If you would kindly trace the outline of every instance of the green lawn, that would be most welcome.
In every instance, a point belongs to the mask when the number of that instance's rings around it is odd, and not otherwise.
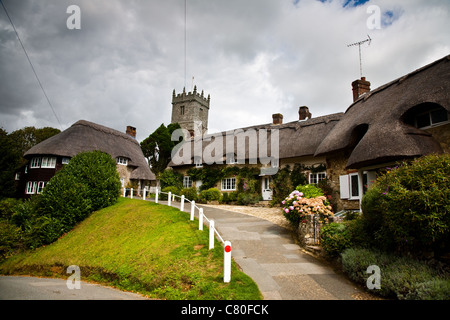
[[[51,245],[32,251],[17,255],[0,264],[0,274],[21,274],[68,278],[67,267],[71,265],[78,265],[81,270],[81,280],[98,282],[129,291],[138,292],[157,299],[262,299],[261,294],[253,280],[238,269],[233,260],[231,283],[223,283],[223,247],[216,241],[215,250],[208,250],[208,230],[198,231],[198,222],[189,222],[189,215],[171,207],[138,200],[120,198],[117,204],[95,212],[70,232]]]

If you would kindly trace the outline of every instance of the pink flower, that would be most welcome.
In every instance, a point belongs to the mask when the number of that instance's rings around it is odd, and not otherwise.
[[[289,213],[289,211],[286,207],[286,209],[284,209],[285,213]]]

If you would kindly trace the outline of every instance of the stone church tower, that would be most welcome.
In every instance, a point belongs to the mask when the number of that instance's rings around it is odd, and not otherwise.
[[[179,123],[182,129],[185,129],[189,131],[192,137],[196,133],[206,134],[208,127],[208,118],[210,103],[210,95],[205,99],[203,91],[199,94],[195,85],[193,92],[188,92],[186,95],[185,87],[182,93],[177,95],[174,88],[172,99],[172,114],[171,123]]]

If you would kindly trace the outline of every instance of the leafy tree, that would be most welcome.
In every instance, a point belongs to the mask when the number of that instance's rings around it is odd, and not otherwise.
[[[49,127],[40,128],[30,127],[25,127],[15,131],[10,134],[10,135],[15,142],[17,150],[23,154],[32,147],[37,144],[61,132],[60,130],[55,128]]]
[[[4,130],[0,128],[0,199],[13,196],[15,192],[14,174],[16,169],[20,163],[22,154],[15,148],[15,144],[13,138]]]
[[[144,140],[141,143],[141,148],[145,157],[149,160],[153,172],[158,180],[160,179],[161,175],[167,167],[171,159],[172,150],[179,142],[171,140],[172,134],[176,129],[181,129],[178,123],[174,124],[169,124],[167,127],[163,124],[158,128]]]

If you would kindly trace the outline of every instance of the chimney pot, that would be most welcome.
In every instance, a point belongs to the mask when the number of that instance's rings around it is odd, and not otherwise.
[[[299,108],[299,118],[300,122],[302,120],[310,119],[312,118],[312,114],[309,112],[309,108],[306,106],[302,106],[300,107]]]
[[[355,80],[353,83],[352,81],[353,98],[353,102],[355,102],[359,97],[365,93],[370,92],[370,82],[365,80],[367,79],[365,77],[361,77],[361,79],[359,80]]]
[[[127,134],[133,137],[134,138],[136,138],[136,128],[131,126],[127,126],[126,129],[126,134]]]
[[[283,123],[283,115],[279,113],[275,114],[272,115],[273,121],[273,125],[279,125]]]

